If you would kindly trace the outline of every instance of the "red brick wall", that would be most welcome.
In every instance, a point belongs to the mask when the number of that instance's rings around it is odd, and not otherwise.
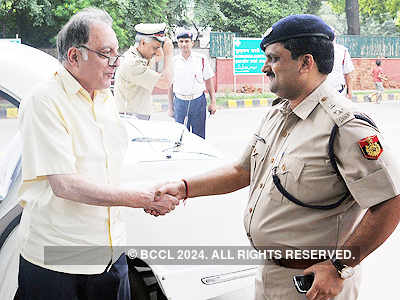
[[[352,58],[355,70],[352,74],[352,79],[353,89],[356,90],[375,89],[372,76],[372,70],[375,65],[375,59],[370,59]],[[400,88],[400,59],[381,59],[384,71],[388,78],[388,81],[384,83],[385,88]]]

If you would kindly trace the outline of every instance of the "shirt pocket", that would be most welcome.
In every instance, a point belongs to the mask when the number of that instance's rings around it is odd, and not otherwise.
[[[251,154],[251,170],[250,168],[251,174],[251,183],[253,183],[258,173],[260,172],[261,166],[264,162],[265,157],[269,147],[264,141],[259,140],[256,143]]]
[[[291,157],[282,162],[277,168],[276,173],[280,180],[281,184],[286,190],[290,194],[301,202],[313,205],[328,205],[334,203],[347,191],[343,183],[338,177],[330,163],[329,159],[319,159],[311,161],[305,161],[298,158]],[[294,204],[280,193],[273,183],[271,191],[271,198],[274,200],[281,201],[284,203],[290,203]]]

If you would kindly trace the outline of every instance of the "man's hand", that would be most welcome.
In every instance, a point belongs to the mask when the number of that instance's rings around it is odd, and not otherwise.
[[[313,284],[311,288],[306,295],[308,300],[328,300],[338,295],[342,291],[343,287],[344,280],[340,277],[336,269],[329,260],[314,265],[305,270],[304,271],[304,275],[314,273],[314,280]]]
[[[159,189],[160,186],[155,186],[153,189],[153,193],[154,197],[151,201],[147,202],[144,208],[145,212],[149,213],[155,216],[164,215],[170,212],[175,209],[175,206],[179,205],[179,199],[178,199],[174,196],[169,194],[160,192]]]
[[[172,56],[173,54],[173,48],[174,50],[172,40],[170,38],[166,37],[164,41],[163,48],[162,47],[165,56]]]
[[[155,187],[154,201],[152,202],[153,206],[144,208],[145,212],[150,214],[156,216],[164,215],[174,209],[176,205],[179,205],[179,200],[183,200],[186,195],[186,190],[183,181],[176,182],[172,182],[161,185]],[[168,201],[170,201],[170,206],[168,206]],[[163,205],[167,205],[167,208],[163,207]]]
[[[215,114],[216,110],[216,105],[215,103],[211,103],[210,105],[209,103],[208,110],[209,111],[211,115]]]
[[[168,109],[168,116],[172,118],[174,118],[174,108],[169,106]]]

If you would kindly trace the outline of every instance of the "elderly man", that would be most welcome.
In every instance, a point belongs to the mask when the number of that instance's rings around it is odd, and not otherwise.
[[[24,209],[20,225],[21,253],[17,295],[18,299],[131,299],[126,258],[116,246],[125,245],[126,231],[120,216],[120,206],[152,209],[166,214],[179,202],[172,197],[155,197],[155,188],[139,190],[118,187],[119,173],[128,142],[127,134],[118,114],[114,100],[109,90],[115,69],[119,66],[118,42],[112,27],[112,19],[105,11],[93,8],[76,13],[61,30],[57,37],[58,56],[62,65],[49,81],[35,88],[31,95],[22,102],[20,112],[20,127],[24,141],[22,153],[23,169],[23,181],[20,191],[20,198]]]
[[[134,27],[137,32],[136,37],[136,45],[131,47],[124,54],[124,59],[121,64],[116,73],[115,86],[115,94],[117,101],[119,111],[125,113],[136,116],[138,119],[149,120],[152,112],[152,92],[155,87],[162,89],[169,89],[173,75],[172,71],[173,45],[170,39],[165,37],[165,23],[161,24],[138,24]],[[163,58],[163,71],[160,73],[152,69],[154,67],[155,57],[159,59]]]
[[[314,273],[314,280],[306,295],[308,300],[357,300],[360,283],[360,269],[358,264],[385,241],[395,229],[400,219],[400,175],[395,156],[383,139],[380,133],[365,116],[354,113],[351,104],[325,81],[333,66],[333,32],[320,18],[312,15],[293,15],[278,21],[266,33],[260,46],[267,56],[263,71],[269,79],[270,90],[279,96],[266,114],[239,161],[215,171],[163,186],[159,191],[183,198],[228,193],[250,185],[249,200],[244,216],[245,229],[251,244],[258,249],[277,247],[282,249],[281,255],[277,255],[265,261],[256,280],[256,300],[304,300],[305,296],[297,292],[293,283],[293,276]],[[354,259],[347,260],[337,256],[320,255],[312,259],[306,253],[297,260],[283,254],[285,249],[311,250],[307,247],[330,249],[353,250]]]
[[[181,54],[174,57],[174,79],[169,91],[168,96],[169,102],[168,113],[170,117],[174,117],[176,121],[187,126],[188,130],[205,139],[205,129],[207,101],[204,92],[206,88],[210,96],[210,103],[207,110],[213,115],[216,111],[216,102],[213,81],[214,74],[208,61],[202,56],[192,51],[194,45],[192,32],[183,32],[177,35],[178,44]]]

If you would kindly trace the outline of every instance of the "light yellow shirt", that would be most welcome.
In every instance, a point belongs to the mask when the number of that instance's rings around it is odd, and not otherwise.
[[[24,258],[33,263],[48,269],[69,273],[91,274],[103,272],[112,256],[116,259],[119,254],[113,251],[113,246],[125,244],[125,228],[120,219],[120,208],[111,208],[87,205],[57,197],[53,193],[46,176],[57,174],[78,174],[97,184],[118,184],[121,165],[127,148],[128,139],[127,134],[118,114],[114,100],[109,90],[96,91],[92,102],[90,96],[66,69],[61,68],[50,81],[36,88],[30,96],[21,103],[19,118],[23,141],[22,160],[22,169],[23,183],[19,192],[21,202],[24,207],[20,228],[21,253]],[[79,265],[71,265],[65,255],[57,255],[57,262],[49,262],[43,251],[46,246],[64,246],[79,246],[73,252],[69,251],[73,259],[79,258]],[[103,253],[99,264],[99,257],[86,248],[78,248],[81,246],[105,246],[100,249]]]
[[[269,246],[301,248],[306,247],[333,247],[344,243],[357,225],[367,208],[394,197],[400,193],[400,171],[395,155],[380,133],[366,122],[354,118],[355,108],[351,107],[351,103],[324,82],[309,96],[292,111],[287,100],[283,100],[268,112],[242,157],[241,166],[251,172],[250,189],[250,197],[244,217],[244,224],[250,240],[257,248]],[[313,205],[326,205],[334,203],[341,199],[348,189],[351,194],[339,207],[329,210],[305,208],[291,202],[278,191],[272,180],[272,172],[274,167],[283,186],[288,192],[301,201]],[[377,135],[383,148],[383,152],[377,160],[371,160],[364,157],[360,149],[359,141],[367,137]],[[339,127],[334,150],[343,180],[339,179],[329,160],[328,151],[328,143],[331,131],[336,123]]]
[[[124,58],[116,72],[114,92],[118,107],[119,112],[124,112],[148,115],[152,114],[152,92],[161,75],[161,74],[151,69],[151,63],[138,52],[137,48],[132,46],[124,54]]]

